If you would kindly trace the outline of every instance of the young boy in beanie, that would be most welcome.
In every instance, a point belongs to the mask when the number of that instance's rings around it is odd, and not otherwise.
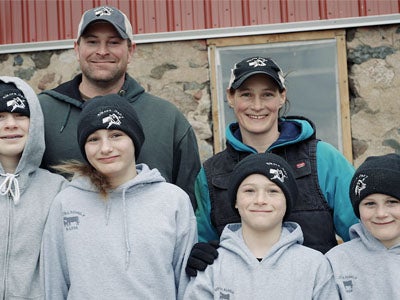
[[[188,280],[184,270],[187,258],[196,238],[196,223],[194,213],[187,194],[177,186],[166,182],[157,169],[151,169],[145,164],[136,164],[136,159],[140,152],[145,139],[142,127],[133,107],[123,98],[116,94],[94,97],[85,103],[78,123],[77,136],[79,147],[86,162],[78,162],[61,165],[58,169],[75,175],[69,186],[57,196],[50,212],[44,235],[45,281],[46,299],[182,299]]]
[[[238,211],[242,223],[228,224],[222,232],[218,258],[203,272],[199,272],[196,277],[192,277],[185,294],[185,299],[338,299],[338,294],[331,269],[328,262],[322,253],[302,245],[303,235],[300,226],[293,222],[284,222],[289,214],[297,198],[298,192],[296,181],[290,167],[282,157],[270,153],[250,154],[236,165],[230,178],[228,192],[232,205]]]
[[[360,218],[361,222],[352,226],[350,230],[351,240],[332,249],[326,255],[332,266],[336,281],[342,299],[400,299],[400,286],[398,282],[400,274],[400,156],[394,153],[381,156],[372,156],[367,158],[356,171],[351,182],[350,191],[350,196],[355,214]]]
[[[63,177],[39,168],[40,163],[45,149],[43,116],[37,96],[30,86],[21,79],[14,77],[0,76],[0,241],[0,299],[44,299],[44,280],[42,264],[42,257],[40,252],[43,232],[51,203],[66,181]]]

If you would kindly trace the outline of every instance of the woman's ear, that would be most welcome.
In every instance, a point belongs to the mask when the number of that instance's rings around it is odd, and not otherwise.
[[[229,106],[232,108],[234,107],[234,94],[231,93],[229,88],[228,90],[227,88],[226,93],[226,95]]]
[[[281,92],[280,93],[280,104],[279,106],[280,108],[285,104],[286,100],[286,89],[285,89]]]

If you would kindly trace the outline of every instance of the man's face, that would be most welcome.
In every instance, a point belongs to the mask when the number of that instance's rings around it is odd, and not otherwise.
[[[100,22],[89,25],[80,39],[79,45],[76,41],[74,47],[84,78],[95,84],[111,84],[120,80],[125,74],[127,70],[127,66],[130,62],[133,54],[134,46],[128,46],[128,41],[121,38],[113,26],[107,22]]]

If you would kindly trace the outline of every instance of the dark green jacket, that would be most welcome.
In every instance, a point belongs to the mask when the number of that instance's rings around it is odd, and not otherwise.
[[[184,115],[171,103],[148,93],[130,76],[126,74],[126,80],[119,94],[124,97],[130,102],[137,113],[144,130],[145,138],[137,163],[145,163],[151,168],[157,168],[166,180],[179,186],[188,193],[194,205],[194,183],[196,176],[200,169],[200,161],[195,133]],[[65,160],[73,159],[84,160],[79,149],[76,135],[78,119],[83,102],[78,88],[83,75],[77,75],[74,79],[62,84],[55,89],[42,92],[39,96],[40,103],[44,114],[46,149],[41,166],[47,169]]]

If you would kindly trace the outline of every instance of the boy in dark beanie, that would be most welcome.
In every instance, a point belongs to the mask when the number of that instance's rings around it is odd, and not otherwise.
[[[222,232],[220,246],[218,250],[218,258],[203,272],[199,272],[196,277],[192,277],[185,294],[185,299],[301,299],[339,299],[331,267],[322,253],[308,247],[303,246],[303,234],[299,224],[292,222],[284,222],[297,199],[298,189],[292,169],[284,159],[277,155],[270,153],[250,154],[236,165],[231,175],[228,193],[233,206],[240,216],[241,223],[228,224]]]
[[[352,179],[349,192],[355,214],[360,218],[361,222],[352,226],[350,230],[351,241],[345,243],[334,248],[326,254],[331,263],[342,299],[400,299],[400,288],[398,281],[400,273],[400,154],[388,154],[381,156],[372,156],[367,158],[364,163],[360,165]]]

